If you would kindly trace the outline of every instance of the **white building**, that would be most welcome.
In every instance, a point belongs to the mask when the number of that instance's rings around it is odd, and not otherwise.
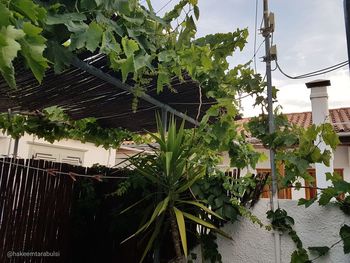
[[[92,166],[94,164],[104,165],[110,167],[115,165],[116,150],[112,149],[107,150],[102,147],[97,147],[91,143],[82,143],[78,141],[68,139],[66,140],[56,141],[52,144],[42,139],[39,139],[32,135],[27,135],[27,134],[19,139],[17,157],[26,159],[28,158],[41,159],[58,162],[67,163],[75,165],[80,165],[88,167]],[[0,133],[0,156],[13,156],[15,140],[10,137]]]
[[[335,109],[328,109],[328,101],[327,86],[330,86],[330,81],[326,80],[317,80],[306,84],[311,91],[310,98],[312,106],[312,112],[289,113],[285,114],[290,123],[306,128],[313,124],[320,124],[326,122],[330,122],[333,126],[339,137],[341,143],[333,153],[333,158],[329,167],[321,164],[317,164],[308,170],[310,174],[315,178],[314,186],[322,187],[323,188],[329,186],[325,174],[327,172],[335,171],[342,176],[346,181],[350,181],[350,107]],[[310,199],[316,195],[316,189],[302,189],[298,190],[292,189],[286,189],[279,192],[279,199],[296,199],[303,198]],[[267,156],[267,160],[258,164],[255,170],[249,171],[256,174],[265,174],[271,172],[270,166],[269,151],[257,140],[252,137],[252,143],[257,151],[263,153]],[[223,157],[222,169],[226,169],[235,175],[235,171],[229,167],[230,162],[227,152]],[[269,192],[264,190],[262,197],[269,198]],[[283,168],[279,167],[279,174],[284,174]],[[249,118],[240,120],[243,123],[248,122]],[[324,145],[320,144],[319,147],[325,149]],[[241,174],[245,174],[247,171],[241,171]],[[304,181],[300,182],[305,185]]]

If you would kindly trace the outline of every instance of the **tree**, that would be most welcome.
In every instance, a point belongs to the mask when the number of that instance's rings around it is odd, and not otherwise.
[[[207,165],[203,161],[202,156],[199,152],[196,146],[192,144],[190,139],[184,132],[184,120],[177,131],[174,117],[171,118],[167,135],[158,115],[157,121],[159,136],[151,135],[159,145],[159,150],[154,151],[153,155],[143,155],[129,158],[130,163],[141,176],[152,186],[157,190],[154,193],[145,197],[131,207],[127,208],[124,212],[138,205],[150,200],[154,200],[154,202],[149,202],[151,209],[148,209],[143,206],[145,210],[151,211],[146,223],[134,234],[126,240],[148,230],[153,227],[149,240],[141,260],[146,256],[148,251],[152,249],[154,241],[165,233],[170,229],[172,237],[177,262],[182,262],[184,255],[186,259],[188,255],[187,246],[187,235],[188,229],[186,226],[185,219],[193,222],[208,230],[212,230],[227,236],[212,223],[203,216],[203,213],[219,219],[224,220],[221,216],[209,209],[207,205],[197,200],[191,189],[199,181],[207,174]],[[202,213],[201,217],[197,216]]]

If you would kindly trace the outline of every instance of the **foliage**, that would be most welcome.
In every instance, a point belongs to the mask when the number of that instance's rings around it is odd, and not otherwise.
[[[10,87],[15,87],[16,66],[24,63],[32,72],[35,78],[41,83],[46,69],[52,66],[57,74],[69,66],[72,58],[84,52],[92,54],[104,54],[108,59],[108,66],[120,75],[123,81],[134,83],[136,99],[154,79],[157,84],[157,91],[161,92],[165,88],[176,91],[171,85],[171,80],[177,78],[182,81],[185,74],[196,82],[202,95],[214,99],[218,102],[211,106],[200,121],[201,125],[183,145],[173,140],[180,134],[173,131],[174,138],[165,138],[163,134],[154,138],[164,144],[158,154],[134,159],[134,165],[140,172],[144,168],[149,169],[144,184],[154,184],[163,189],[156,199],[154,192],[149,198],[156,202],[152,207],[157,213],[149,214],[149,220],[141,229],[147,231],[153,226],[156,233],[162,231],[160,222],[167,217],[175,217],[182,244],[186,244],[185,222],[184,218],[207,224],[221,225],[222,221],[209,217],[206,209],[209,205],[218,216],[233,221],[238,214],[246,216],[256,223],[262,223],[242,206],[253,198],[256,181],[250,176],[234,181],[217,172],[212,168],[218,161],[218,152],[228,151],[231,159],[231,165],[238,168],[253,167],[262,158],[246,140],[245,132],[239,133],[235,121],[239,113],[237,96],[242,93],[256,98],[255,106],[261,106],[263,115],[252,119],[245,130],[253,136],[261,140],[264,145],[276,151],[276,160],[285,166],[286,176],[279,182],[282,187],[294,186],[300,188],[300,179],[313,182],[306,169],[313,163],[329,164],[330,150],[321,151],[314,143],[322,140],[334,150],[339,141],[330,124],[312,126],[306,130],[292,126],[281,114],[275,114],[276,133],[268,134],[267,116],[263,114],[266,107],[266,98],[263,94],[265,84],[261,76],[250,69],[248,64],[229,67],[228,59],[235,51],[243,49],[248,35],[247,29],[215,34],[196,39],[196,22],[200,14],[196,0],[182,0],[161,18],[154,10],[149,0],[143,6],[140,1],[110,0],[105,1],[89,0],[65,1],[0,0],[0,72]],[[16,139],[25,133],[34,134],[51,142],[63,138],[69,138],[92,142],[106,148],[118,146],[121,141],[132,136],[129,132],[118,129],[102,129],[95,119],[71,120],[57,108],[49,108],[38,114],[0,115],[0,127]],[[333,199],[349,192],[349,184],[330,174],[333,186],[321,190],[319,204],[326,205]],[[295,239],[298,249],[292,256],[293,260],[304,259],[308,256],[291,229],[294,223],[281,211],[269,216]],[[349,215],[350,199],[348,195],[344,200],[338,199],[337,203],[342,211]],[[124,195],[131,186],[127,182],[116,191],[117,196]],[[183,198],[193,199],[193,194],[205,202],[188,203]],[[308,201],[300,199],[299,203],[309,207],[316,199]],[[203,217],[203,222],[193,218],[190,213]],[[156,238],[153,234],[150,239],[150,247]],[[185,173],[181,170],[192,170],[193,174]],[[173,145],[167,145],[167,141],[174,141]],[[277,90],[272,93],[275,100]],[[176,151],[176,144],[181,150]],[[226,190],[231,196],[225,195]]]
[[[190,144],[185,135],[183,122],[177,131],[175,119],[171,118],[167,136],[158,116],[157,120],[159,136],[153,135],[153,137],[159,145],[160,149],[152,155],[132,157],[129,160],[138,173],[143,176],[145,180],[157,190],[139,201],[135,205],[139,204],[150,198],[154,200],[149,209],[150,213],[145,223],[132,235],[127,240],[143,232],[148,231],[152,227],[149,240],[141,261],[142,261],[154,244],[156,239],[160,237],[170,229],[176,254],[178,260],[184,255],[187,259],[187,230],[186,223],[192,222],[196,225],[200,225],[204,229],[211,230],[226,236],[228,236],[218,229],[211,221],[209,215],[214,218],[223,219],[222,217],[208,208],[207,204],[197,200],[191,194],[191,187],[198,181],[206,175],[206,164],[201,162],[200,157],[195,146]],[[132,206],[122,212],[125,212],[135,206]]]
[[[232,222],[236,221],[239,214],[238,209],[231,204],[231,198],[227,195],[227,191],[224,185],[227,181],[228,178],[222,173],[216,170],[217,174],[215,175],[206,175],[203,179],[196,182],[191,189],[193,193],[198,199],[203,201],[216,213],[226,220]]]
[[[349,226],[345,224],[345,225],[342,226],[340,230],[340,235],[343,242],[343,249],[345,254],[346,254],[350,253],[350,226]]]
[[[209,234],[205,234],[201,235],[200,241],[201,245],[202,257],[206,260],[212,263],[222,263],[222,257],[218,251],[218,246],[216,242],[217,237],[216,236],[216,235],[211,232]]]
[[[66,115],[62,109],[55,107],[49,107],[40,112],[35,112],[31,114],[0,114],[0,129],[7,133],[9,135],[14,138],[19,138],[25,134],[33,134],[52,143],[56,140],[60,140],[64,138],[68,138],[85,142],[89,142],[93,143],[97,146],[102,146],[106,149],[111,148],[117,148],[124,140],[128,139],[137,138],[132,133],[122,129],[104,128],[100,127],[95,118],[88,118],[77,120],[70,119],[68,115]]]
[[[195,40],[196,27],[195,22],[199,17],[199,11],[197,1],[189,0],[181,0],[173,9],[160,18],[154,10],[150,1],[146,1],[147,6],[143,6],[138,0],[129,1],[119,0],[100,1],[94,0],[62,1],[35,1],[29,0],[19,1],[1,0],[2,19],[0,21],[0,27],[3,33],[0,43],[1,53],[9,55],[0,59],[1,73],[10,86],[14,87],[15,83],[13,62],[19,53],[40,83],[46,70],[50,65],[54,65],[55,72],[60,72],[67,66],[74,55],[84,51],[96,52],[108,56],[110,68],[120,73],[124,82],[131,77],[135,82],[137,87],[141,88],[155,75],[157,80],[157,91],[162,91],[164,86],[170,86],[170,81],[175,75],[181,79],[184,71],[200,84],[206,92],[212,90],[211,96],[224,98],[229,93],[234,94],[236,90],[242,90],[253,94],[260,85],[259,79],[245,64],[230,70],[226,58],[238,49],[243,50],[248,35],[247,30],[238,30],[234,32],[213,34]],[[225,107],[226,102],[219,102]]]
[[[308,250],[311,252],[316,252],[318,255],[320,257],[325,255],[329,252],[330,248],[331,247],[325,246],[321,246],[323,247],[308,247]]]
[[[225,33],[219,33],[197,38],[195,21],[200,17],[197,1],[189,0],[182,0],[162,17],[155,12],[149,0],[143,6],[140,1],[110,0],[106,1],[88,0],[67,1],[59,0],[34,1],[30,0],[19,1],[1,0],[0,28],[4,33],[0,42],[1,54],[7,54],[6,59],[0,59],[0,72],[11,87],[15,87],[15,62],[26,63],[40,83],[47,68],[52,66],[58,74],[70,65],[71,58],[83,52],[107,55],[109,67],[122,76],[123,81],[131,80],[135,88],[135,100],[132,106],[136,110],[137,98],[153,80],[157,82],[157,91],[161,92],[165,86],[176,93],[170,82],[176,77],[182,82],[184,75],[188,75],[199,86],[202,96],[213,98],[218,102],[211,106],[202,120],[194,140],[202,140],[206,142],[205,148],[210,150],[214,156],[218,151],[231,150],[233,161],[238,157],[252,165],[257,162],[257,156],[236,131],[235,117],[240,115],[236,100],[239,93],[260,97],[265,85],[260,75],[249,68],[249,63],[230,68],[228,59],[235,51],[244,49],[248,33],[246,29]]]
[[[284,177],[279,176],[279,186],[283,188],[292,186],[299,190],[301,186],[300,179],[304,179],[307,182],[311,183],[315,180],[309,174],[307,170],[313,163],[322,163],[328,167],[331,155],[331,150],[335,150],[340,141],[331,124],[327,123],[318,126],[312,125],[306,129],[294,126],[290,124],[285,116],[276,112],[275,121],[276,131],[270,135],[268,131],[268,120],[266,115],[254,118],[247,125],[247,130],[255,137],[261,140],[265,147],[272,148],[276,154],[276,164],[283,165],[285,173]],[[332,200],[336,200],[336,203],[344,213],[349,214],[349,204],[350,198],[347,196],[350,192],[350,184],[342,179],[336,172],[327,174],[327,179],[333,184],[325,189],[318,188],[319,195],[309,200],[303,198],[299,199],[298,204],[308,207],[317,201],[322,206],[329,204]],[[292,253],[291,262],[309,262],[307,251],[303,247],[300,239],[292,228],[294,221],[285,211],[277,209],[275,212],[269,211],[267,216],[272,220],[273,228],[288,234],[296,244],[297,250]],[[309,250],[318,254],[317,258],[326,254],[335,244],[331,246],[313,247],[309,247]],[[322,151],[318,146],[322,141],[329,147]],[[345,242],[344,244],[344,253],[345,251]],[[346,198],[342,198],[345,194]]]
[[[303,244],[296,232],[293,228],[293,226],[295,223],[293,218],[289,216],[285,210],[279,208],[274,211],[271,210],[267,212],[267,218],[271,220],[272,228],[283,233],[287,233],[291,238],[295,244],[297,248],[292,254],[291,259],[291,263],[304,263],[309,262],[309,258],[306,250],[304,249]]]

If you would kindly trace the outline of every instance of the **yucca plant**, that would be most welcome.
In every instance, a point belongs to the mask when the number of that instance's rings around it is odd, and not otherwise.
[[[136,171],[148,181],[157,191],[151,195],[156,202],[152,204],[152,211],[144,224],[135,233],[125,240],[125,241],[141,233],[151,232],[146,248],[141,259],[141,263],[149,251],[153,248],[155,241],[162,231],[170,230],[176,255],[176,262],[182,262],[188,255],[187,248],[186,221],[190,221],[203,228],[213,230],[225,235],[210,222],[210,217],[224,220],[211,210],[203,203],[195,198],[191,191],[191,186],[205,175],[206,171],[206,165],[200,162],[199,154],[197,149],[194,145],[190,145],[190,141],[185,134],[184,129],[184,120],[178,129],[173,115],[170,119],[169,127],[166,133],[158,114],[157,117],[158,135],[152,135],[153,139],[158,143],[159,149],[155,151],[153,155],[131,157],[129,161]],[[124,212],[135,207],[151,197],[149,195],[132,206],[123,211]],[[201,218],[197,215],[202,214]]]

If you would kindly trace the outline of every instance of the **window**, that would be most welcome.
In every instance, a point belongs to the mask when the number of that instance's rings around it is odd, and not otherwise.
[[[84,158],[84,154],[85,150],[75,149],[61,146],[51,145],[39,143],[30,143],[29,154],[29,158],[44,160],[56,162],[67,163],[73,165],[77,165],[79,166],[83,164]]]
[[[315,169],[308,169],[308,171],[309,175],[313,177],[314,181],[312,182],[305,182],[305,199],[309,200],[317,196],[317,188],[313,188],[313,187],[317,187],[316,174]]]
[[[234,179],[239,179],[240,177],[240,169],[231,169],[227,171],[226,170],[225,175]]]
[[[316,173],[315,169],[308,169],[308,173],[314,178],[314,182],[305,182],[305,199],[309,200],[316,197],[317,195],[317,188]],[[338,173],[343,179],[343,169],[334,169],[334,172]],[[344,198],[342,195],[338,197],[340,198]]]
[[[279,190],[278,193],[278,198],[281,199],[292,199],[292,197],[291,188],[284,188],[286,189]],[[264,180],[268,178],[269,177],[271,173],[271,169],[257,169],[257,176],[260,180]],[[269,198],[270,196],[270,186],[267,184],[265,184],[261,196],[261,198]],[[284,171],[284,167],[282,165],[278,165],[280,166],[278,167],[280,175],[283,176],[285,175]]]

